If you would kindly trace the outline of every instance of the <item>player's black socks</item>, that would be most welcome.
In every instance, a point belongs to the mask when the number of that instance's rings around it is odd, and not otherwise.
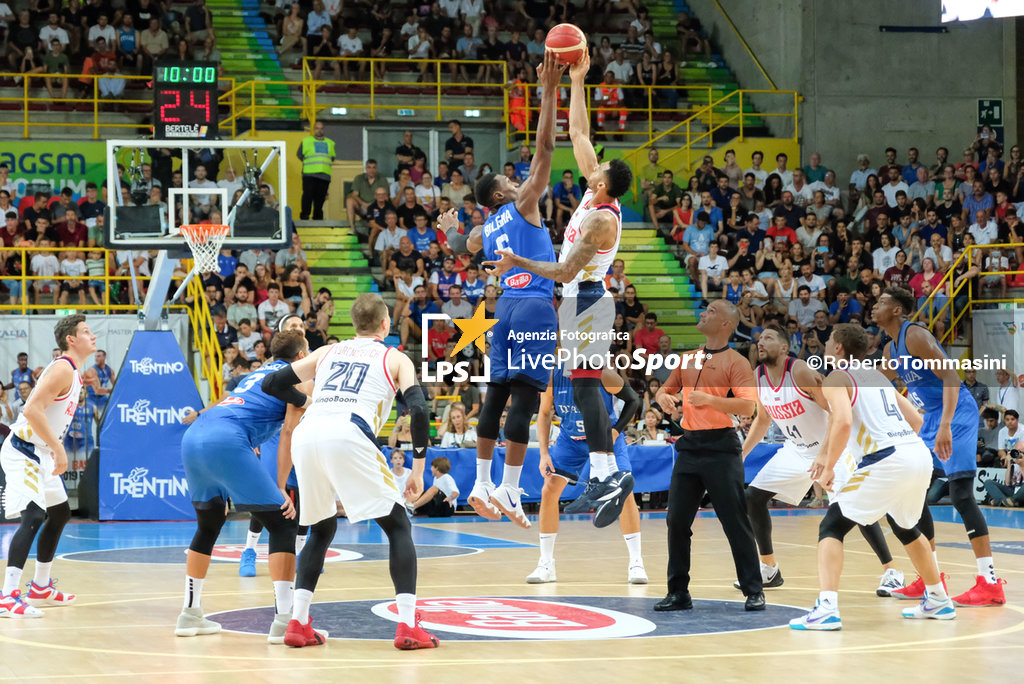
[[[772,540],[772,523],[768,505],[774,494],[751,486],[746,489],[746,499],[747,509],[760,555],[769,555],[774,554]]]
[[[306,545],[299,557],[295,588],[311,591],[315,590],[326,555],[328,549],[334,538],[337,528],[337,519],[334,515],[309,527],[309,534]]]
[[[388,537],[390,552],[389,556],[391,577],[394,585],[396,594],[416,594],[417,564],[415,545],[412,539],[410,521],[403,507],[396,503],[389,515],[374,519]]]

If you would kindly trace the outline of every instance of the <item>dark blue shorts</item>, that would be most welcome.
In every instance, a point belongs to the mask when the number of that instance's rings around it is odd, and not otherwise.
[[[575,440],[560,434],[555,444],[550,450],[550,454],[554,468],[574,476],[578,482],[583,482],[589,474],[589,448],[586,440]],[[632,468],[627,452],[624,436],[620,434],[613,445],[618,471],[631,472]]]
[[[223,506],[229,497],[238,510],[258,511],[279,509],[284,502],[283,495],[276,485],[276,476],[272,477],[249,444],[244,434],[228,420],[206,420],[194,424],[187,429],[182,439],[182,460],[193,504],[198,509],[211,509]]]
[[[515,298],[504,296],[499,298],[495,311],[497,322],[493,327],[490,342],[490,377],[492,382],[505,383],[515,380],[526,382],[541,391],[547,388],[555,352],[558,327],[556,312],[552,301],[545,298]]]

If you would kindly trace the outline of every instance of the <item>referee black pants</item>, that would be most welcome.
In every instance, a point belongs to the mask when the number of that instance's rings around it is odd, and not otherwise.
[[[690,578],[692,525],[705,491],[709,494],[713,505],[730,545],[740,586],[746,596],[763,590],[756,544],[746,508],[744,492],[744,473],[739,440],[734,428],[715,430],[685,431],[676,443],[677,454],[668,495],[668,593],[687,592]]]
[[[330,179],[323,179],[309,175],[302,175],[302,192],[301,199],[300,220],[306,220],[311,216],[313,220],[323,220],[323,205],[326,200],[330,183]]]

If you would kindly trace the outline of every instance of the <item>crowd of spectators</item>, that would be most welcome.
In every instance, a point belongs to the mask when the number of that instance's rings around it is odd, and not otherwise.
[[[124,90],[127,82],[116,75],[151,75],[154,62],[162,58],[192,59],[221,62],[212,28],[212,18],[204,0],[192,0],[189,4],[164,2],[157,0],[128,0],[115,6],[106,0],[94,0],[84,4],[79,0],[71,0],[65,5],[47,0],[40,0],[14,15],[9,4],[0,1],[0,33],[7,32],[5,38],[7,65],[10,71],[40,76],[51,98],[74,96],[80,91],[89,97],[96,91],[101,97],[118,97]]]

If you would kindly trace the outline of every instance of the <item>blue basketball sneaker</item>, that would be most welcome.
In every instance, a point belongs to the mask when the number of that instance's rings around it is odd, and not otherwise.
[[[239,576],[244,577],[255,577],[257,574],[255,565],[257,557],[255,549],[246,548],[241,555],[239,569]]]
[[[835,631],[843,628],[838,610],[830,608],[823,607],[819,598],[816,602],[815,607],[806,615],[802,617],[793,619],[789,623],[790,629],[805,631]]]

